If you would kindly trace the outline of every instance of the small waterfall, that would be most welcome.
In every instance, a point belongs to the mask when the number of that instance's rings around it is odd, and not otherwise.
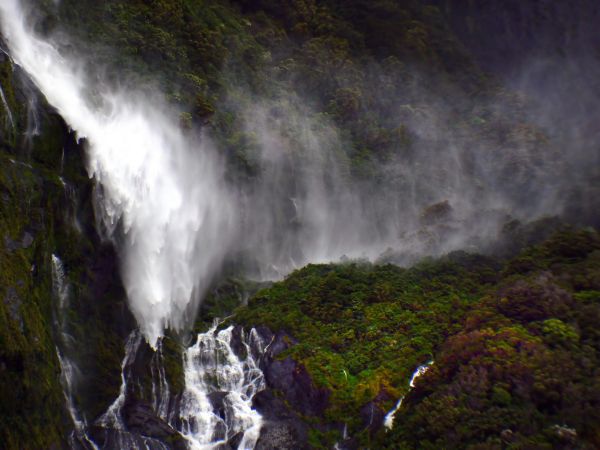
[[[159,417],[169,423],[169,411],[170,391],[164,367],[164,363],[162,345],[162,338],[158,343],[157,349],[152,357],[150,366],[152,381],[152,401],[153,409]]]
[[[61,370],[60,380],[63,391],[66,406],[75,428],[69,437],[69,442],[72,448],[78,448],[98,450],[97,446],[86,434],[87,423],[77,409],[74,398],[74,386],[78,373],[77,365],[66,355],[73,339],[68,332],[66,315],[69,306],[70,286],[67,280],[63,264],[59,257],[52,254],[52,281],[54,293],[57,301],[54,316],[55,328],[58,334],[56,351]]]
[[[5,110],[7,116],[6,119],[6,126],[7,128],[10,124],[10,128],[14,131],[15,129],[15,125],[12,113],[5,96],[5,94],[3,90],[1,84],[0,86],[0,99]]]
[[[401,407],[405,396],[402,396],[398,401],[394,408],[387,413],[384,419],[384,427],[389,430],[393,429],[394,415]],[[418,367],[412,375],[409,385],[409,390],[415,387],[415,383],[416,379],[424,374],[428,371],[430,367],[433,363],[433,360],[427,363]]]
[[[247,334],[240,332],[238,337],[232,326],[217,332],[218,321],[207,332],[199,334],[195,343],[183,353],[183,362],[185,387],[179,402],[173,403],[171,392],[165,371],[162,340],[158,341],[150,359],[151,389],[149,402],[154,413],[184,437],[190,450],[202,450],[215,449],[226,443],[242,450],[254,448],[259,437],[262,419],[259,413],[252,409],[252,400],[255,394],[265,388],[264,376],[258,365],[265,348],[264,342],[254,328]],[[129,430],[123,411],[130,395],[136,390],[141,394],[144,390],[137,380],[133,369],[137,354],[143,344],[143,335],[136,329],[128,337],[121,369],[121,385],[118,397],[95,423],[106,431],[102,449],[160,450],[165,446],[159,441]]]
[[[57,308],[59,313],[58,316],[59,321],[63,322],[65,309],[68,307],[70,286],[66,280],[66,278],[63,264],[59,257],[52,253],[52,276],[53,286],[58,303]],[[59,324],[63,325],[65,324],[61,323]]]
[[[80,223],[77,215],[78,209],[77,192],[73,185],[72,185],[61,176],[60,175],[59,179],[63,187],[64,191],[65,198],[67,202],[67,206],[65,209],[64,218],[67,223],[70,223],[74,230],[78,232],[78,233],[82,233],[82,227]]]
[[[129,334],[125,347],[125,354],[121,368],[121,385],[118,397],[114,401],[103,415],[98,419],[98,424],[105,427],[117,430],[126,430],[121,414],[121,411],[125,401],[127,390],[127,382],[129,369],[135,358],[138,349],[142,341],[142,336],[136,329]]]
[[[28,93],[27,112],[27,128],[25,132],[25,138],[27,146],[31,146],[33,138],[40,135],[40,123],[38,107],[38,99],[36,94],[34,90],[30,88]]]
[[[80,416],[75,404],[73,397],[73,383],[75,376],[76,368],[69,359],[63,357],[57,347],[56,351],[59,361],[61,369],[61,381],[67,409],[68,410],[74,426],[74,430],[69,437],[69,443],[72,449],[82,448],[86,450],[98,450],[97,446],[89,437],[86,431],[87,425],[84,419]]]
[[[103,415],[97,420],[96,424],[111,431],[105,435],[105,441],[101,448],[104,450],[121,449],[134,450],[168,450],[167,446],[158,440],[129,432],[122,416],[122,410],[124,406],[128,392],[128,380],[131,374],[131,369],[137,353],[143,340],[141,333],[137,330],[133,330],[130,334],[127,339],[125,347],[125,354],[121,368],[121,384],[118,396]]]
[[[187,439],[192,450],[210,449],[226,442],[241,433],[238,449],[253,449],[258,439],[262,422],[260,414],[251,408],[253,396],[265,387],[264,376],[258,365],[258,355],[252,352],[257,348],[261,354],[264,349],[264,342],[253,328],[246,339],[242,334],[242,342],[246,355],[245,359],[237,356],[232,348],[233,326],[217,332],[217,322],[209,331],[198,335],[196,343],[185,352],[184,357],[185,389],[180,410],[181,432]]]

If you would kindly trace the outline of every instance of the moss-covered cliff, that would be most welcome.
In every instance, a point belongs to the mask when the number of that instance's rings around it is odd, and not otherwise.
[[[0,82],[6,103],[0,110],[1,131],[0,136],[0,233],[2,241],[0,248],[0,391],[0,440],[4,449],[64,448],[73,425],[65,405],[58,352],[66,353],[65,340],[77,341],[77,352],[68,354],[78,365],[81,373],[96,375],[77,380],[76,401],[92,417],[102,411],[118,391],[120,362],[123,351],[122,336],[132,324],[125,305],[114,253],[109,245],[103,244],[96,234],[91,199],[92,187],[83,167],[83,151],[61,118],[48,106],[19,69],[4,55],[0,63]],[[66,317],[60,318],[52,255],[62,258],[70,290]]]
[[[510,194],[515,210],[528,211],[531,204],[548,202],[554,188],[568,219],[580,225],[599,225],[596,106],[599,91],[594,41],[589,28],[598,11],[586,0],[569,13],[540,1],[524,7],[513,2],[467,2],[460,8],[445,1],[287,0],[133,0],[37,0],[38,31],[72,36],[61,49],[100,69],[107,83],[164,93],[184,129],[209,133],[240,193],[251,191],[266,170],[258,161],[260,135],[246,124],[257,110],[282,137],[290,171],[303,157],[305,135],[334,136],[345,185],[388,195],[413,191],[425,199],[416,208],[417,233],[410,237],[435,254],[455,230],[472,226],[455,215],[446,192],[431,194],[427,185],[453,177],[444,163],[452,160],[472,178],[471,207],[484,223],[490,216],[483,186]],[[557,224],[552,219],[524,227],[502,210],[493,217],[506,226],[498,242],[469,242],[493,256],[456,252],[437,259],[426,259],[410,268],[356,261],[335,265],[310,265],[256,294],[261,284],[242,280],[238,270],[253,258],[242,251],[231,257],[221,278],[201,309],[195,330],[205,330],[207,321],[227,315],[252,292],[248,306],[238,309],[230,321],[247,326],[266,326],[281,346],[273,358],[282,374],[299,383],[288,391],[272,382],[261,407],[303,423],[294,446],[330,447],[342,439],[344,424],[351,435],[343,444],[351,448],[590,448],[600,447],[599,339],[599,240],[597,232],[567,230],[538,245],[522,250]],[[0,53],[0,394],[0,446],[12,449],[65,448],[73,425],[66,408],[57,352],[66,353],[79,369],[72,400],[84,418],[91,424],[117,396],[125,338],[134,326],[126,305],[114,248],[97,234],[93,209],[93,186],[84,170],[84,147],[5,53]],[[503,70],[509,54],[521,65],[532,55],[556,46],[561,56],[550,67],[557,69],[580,49],[587,59],[558,76],[582,80],[568,102],[568,121],[560,107],[546,110]],[[164,364],[174,400],[183,390],[181,351],[188,336],[169,335],[163,342]],[[144,345],[134,366],[135,401],[149,403],[153,350]],[[66,317],[59,317],[51,255],[61,258],[70,288]],[[406,395],[391,432],[381,429],[383,415]],[[416,367],[433,359],[434,364],[409,393],[408,380]],[[391,261],[414,261],[418,255],[398,255],[391,251],[381,258]],[[282,206],[277,223],[290,225]],[[550,81],[540,93],[555,92]],[[329,140],[313,145],[318,153]],[[455,157],[453,148],[470,149]],[[585,23],[580,35],[573,27]]]

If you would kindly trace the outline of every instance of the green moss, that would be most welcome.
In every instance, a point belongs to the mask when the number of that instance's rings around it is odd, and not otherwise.
[[[37,448],[46,448],[63,445],[66,434],[64,407],[64,399],[59,381],[60,370],[52,335],[51,317],[52,285],[49,258],[46,264],[39,260],[39,255],[46,253],[51,241],[42,229],[32,230],[32,221],[38,217],[40,180],[27,166],[12,163],[1,154],[0,189],[2,196],[0,203],[0,236],[3,242],[0,251],[0,377],[0,440],[6,449]],[[26,230],[34,235],[33,242],[29,243],[24,238]]]
[[[183,363],[183,347],[178,341],[170,337],[165,337],[162,342],[163,347],[162,349],[164,361],[164,366],[165,372],[169,385],[173,392],[178,393],[183,392],[185,386],[184,382]]]

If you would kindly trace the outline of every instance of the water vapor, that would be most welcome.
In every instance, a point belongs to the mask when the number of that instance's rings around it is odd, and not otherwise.
[[[99,185],[99,217],[109,237],[115,240],[122,257],[123,277],[131,309],[149,343],[154,345],[166,326],[179,329],[194,318],[199,299],[228,249],[233,228],[233,203],[222,181],[222,168],[206,138],[198,142],[185,135],[160,99],[153,99],[91,81],[83,67],[58,50],[51,40],[37,36],[18,0],[5,0],[0,6],[2,30],[16,64],[20,65],[31,77],[37,86],[79,136],[87,141],[88,172]]]
[[[563,116],[526,108],[522,97],[498,88],[497,93],[470,97],[456,88],[435,84],[416,70],[390,75],[383,66],[353,68],[364,77],[362,88],[372,100],[362,105],[359,89],[348,86],[338,91],[357,104],[346,118],[313,106],[320,102],[302,97],[302,89],[276,90],[262,96],[236,86],[228,86],[229,98],[219,108],[227,108],[236,120],[234,136],[226,136],[235,154],[223,162],[209,136],[183,132],[172,111],[160,97],[108,82],[120,78],[66,53],[68,34],[39,38],[18,0],[4,0],[0,6],[2,30],[15,62],[24,68],[44,95],[82,139],[86,140],[88,172],[97,181],[97,219],[120,252],[123,278],[131,308],[147,341],[153,346],[168,326],[179,330],[194,319],[198,303],[224,262],[232,263],[251,278],[276,279],[307,263],[337,261],[344,258],[362,258],[408,264],[419,258],[460,249],[484,251],[510,219],[528,221],[547,215],[562,214],[568,207],[574,169],[597,162],[598,134],[591,128],[578,140],[579,127],[571,121],[573,131],[556,140],[552,128]],[[362,141],[351,134],[380,133]],[[232,159],[245,166],[242,171],[231,170]],[[523,74],[526,91],[536,84]],[[372,142],[374,148],[360,148],[356,142]],[[566,151],[564,145],[570,138],[574,148]]]

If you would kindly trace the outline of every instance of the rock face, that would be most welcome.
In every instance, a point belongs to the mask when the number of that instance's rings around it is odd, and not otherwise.
[[[286,402],[296,411],[303,415],[314,416],[321,416],[328,405],[329,392],[325,389],[317,388],[304,367],[289,357],[280,360],[279,355],[292,345],[296,343],[294,339],[282,331],[274,335],[266,329],[259,329],[271,343],[266,349],[261,368],[265,375],[268,386],[281,392]]]
[[[178,435],[177,431],[175,430],[155,413],[151,405],[144,401],[129,399],[125,403],[123,407],[122,413],[124,421],[129,431],[153,438],[164,440]]]
[[[264,422],[255,448],[264,450],[271,449],[300,449],[311,448],[308,444],[308,426],[301,416],[321,416],[327,406],[329,394],[327,390],[315,387],[305,368],[290,358],[279,359],[280,354],[295,343],[294,339],[282,332],[275,334],[265,327],[259,327],[257,331],[264,343],[268,343],[262,356],[260,366],[265,376],[267,389],[256,394],[253,400],[253,406],[262,414]],[[236,352],[244,352],[243,346],[235,344],[235,338],[232,346]],[[237,327],[234,336],[240,335]],[[257,350],[251,348],[252,353]]]
[[[163,443],[169,444],[169,447],[175,450],[186,450],[187,446],[183,437],[166,422],[157,415],[150,404],[144,401],[131,399],[125,402],[122,413],[125,424],[130,432],[154,439]]]
[[[3,419],[0,429],[0,447],[8,449],[35,448],[65,448],[74,424],[66,406],[61,381],[61,362],[57,356],[58,352],[75,368],[72,374],[74,407],[89,424],[118,393],[123,338],[134,324],[125,305],[114,249],[100,238],[96,229],[92,203],[93,187],[84,168],[82,147],[60,116],[47,103],[23,73],[2,50],[8,47],[0,41],[0,247],[0,415]],[[53,277],[53,254],[64,262],[69,293],[63,316],[59,317]]]

